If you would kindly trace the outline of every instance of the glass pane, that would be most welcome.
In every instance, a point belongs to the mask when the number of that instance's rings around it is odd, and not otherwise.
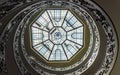
[[[55,53],[55,58],[56,60],[60,60],[61,58],[61,53],[60,49],[57,49]]]
[[[77,19],[73,16],[69,19],[67,19],[67,26],[73,26],[77,21]]]
[[[55,21],[59,22],[61,19],[61,10],[54,10],[54,17]]]
[[[43,46],[39,51],[39,53],[43,55],[47,52],[47,48]]]

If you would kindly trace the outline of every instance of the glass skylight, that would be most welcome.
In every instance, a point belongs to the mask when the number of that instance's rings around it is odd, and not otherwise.
[[[68,10],[46,10],[32,25],[31,27],[32,47],[42,56],[47,60],[49,61],[53,61],[68,60],[74,55],[82,48],[84,40],[83,42],[83,40],[84,36],[83,38],[83,26],[81,22]]]

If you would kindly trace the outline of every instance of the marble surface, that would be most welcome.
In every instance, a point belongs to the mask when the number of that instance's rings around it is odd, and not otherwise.
[[[96,2],[105,10],[112,20],[114,24],[118,35],[119,43],[119,47],[120,47],[120,31],[119,33],[120,27],[120,0],[93,0]],[[119,48],[118,55],[116,62],[114,66],[113,70],[110,75],[119,75],[120,73],[120,48]]]

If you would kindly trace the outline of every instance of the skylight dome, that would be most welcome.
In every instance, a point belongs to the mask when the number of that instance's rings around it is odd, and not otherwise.
[[[32,37],[31,35],[32,39],[31,38],[32,42],[32,46],[40,55],[41,56],[47,60],[50,61],[55,61],[68,60],[78,52],[83,46],[83,41],[84,43],[83,38],[84,38],[83,35],[83,27],[82,23],[78,20],[78,18],[73,15],[69,10],[47,10],[39,16],[37,20],[32,24],[31,29],[32,33],[31,31]]]

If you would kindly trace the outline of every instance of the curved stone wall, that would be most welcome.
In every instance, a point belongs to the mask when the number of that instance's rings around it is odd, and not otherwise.
[[[92,1],[83,0],[79,0],[57,1],[56,0],[48,1],[42,0],[44,1],[29,2],[32,4],[30,4],[19,12],[14,16],[12,18],[5,26],[4,30],[0,32],[2,33],[0,37],[0,62],[1,66],[0,68],[1,74],[7,74],[7,71],[5,54],[9,49],[8,45],[11,47],[14,53],[15,60],[18,67],[22,75],[33,75],[33,74],[28,68],[28,65],[30,67],[38,74],[47,75],[76,75],[83,74],[83,75],[87,74],[88,71],[88,74],[91,68],[96,68],[96,70],[90,75],[104,75],[104,74],[108,75],[110,72],[114,64],[116,58],[118,47],[118,42],[114,27],[111,21],[104,11],[96,4]],[[85,20],[90,30],[91,39],[88,50],[81,60],[70,66],[61,68],[55,67],[50,66],[43,63],[42,63],[31,55],[30,57],[26,51],[24,40],[24,33],[32,15],[33,15],[40,10],[50,7],[52,7],[53,6],[70,9],[71,10],[75,12],[80,16],[82,16]],[[97,63],[99,60],[100,65],[97,67],[98,64]],[[24,64],[27,63],[27,66]],[[13,40],[12,41],[12,42],[9,41]],[[104,42],[104,46],[103,44]],[[101,55],[102,53],[102,57]]]

